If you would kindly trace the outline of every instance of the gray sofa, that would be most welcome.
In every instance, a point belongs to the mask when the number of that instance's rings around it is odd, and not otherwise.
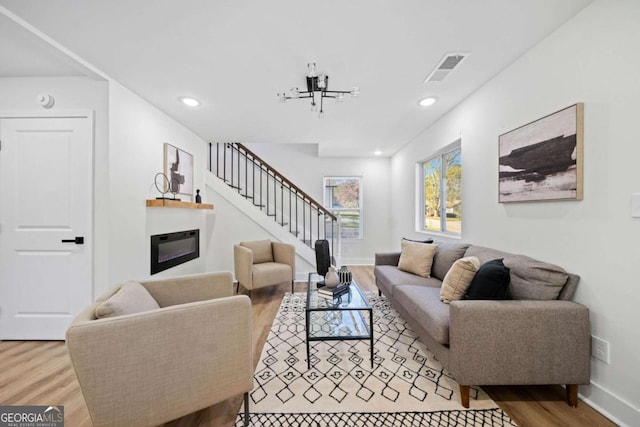
[[[397,269],[400,253],[376,253],[374,276],[379,290],[416,332],[427,347],[460,384],[461,404],[468,409],[470,385],[565,384],[568,404],[577,407],[578,384],[588,384],[590,380],[590,329],[588,308],[571,300],[580,278],[576,275],[568,273],[560,267],[524,256],[473,245],[438,241],[430,278],[425,278]],[[459,300],[446,304],[440,301],[440,286],[448,270],[458,258],[475,255],[483,263],[496,258],[503,258],[505,266],[510,268],[512,300]]]

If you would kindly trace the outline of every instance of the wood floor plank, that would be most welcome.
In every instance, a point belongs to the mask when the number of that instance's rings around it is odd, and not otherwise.
[[[1,341],[0,346],[0,405],[17,405],[21,404],[64,405],[66,425],[82,427],[91,426],[89,414],[69,359],[64,342],[55,341]],[[612,422],[580,400],[577,409],[566,405],[564,389],[559,386],[492,386],[483,388],[497,403],[504,410],[522,427],[535,426],[616,426]],[[257,363],[283,296],[290,290],[290,284],[254,290],[251,294],[253,318],[254,367]],[[186,427],[199,426],[208,427],[233,426],[243,398],[239,396],[166,424],[173,427]],[[372,266],[351,266],[351,270],[355,279],[364,290],[377,291]],[[295,292],[306,291],[306,283],[295,283]],[[247,293],[242,288],[239,293]]]

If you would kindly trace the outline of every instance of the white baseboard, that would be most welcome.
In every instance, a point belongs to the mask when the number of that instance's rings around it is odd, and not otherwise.
[[[339,261],[339,266],[345,265],[349,266],[350,265],[373,265],[374,263],[374,259],[372,258],[346,258],[342,257]]]
[[[587,386],[580,386],[581,391],[580,396],[583,401],[605,416],[615,423],[623,427],[636,425],[640,417],[640,409],[635,407],[631,404],[593,381]]]

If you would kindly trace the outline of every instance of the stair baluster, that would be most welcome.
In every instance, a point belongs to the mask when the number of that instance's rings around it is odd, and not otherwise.
[[[339,230],[340,226],[338,218],[263,160],[240,143],[216,143],[215,162],[213,158],[213,143],[209,145],[209,170],[245,198],[251,200],[254,206],[273,218],[280,225],[312,248],[316,239],[326,239],[330,241],[332,253],[339,246]],[[280,188],[279,196],[277,189],[278,184]],[[313,220],[314,213],[317,218]],[[284,217],[287,212],[289,217]],[[289,193],[287,198],[285,192]]]

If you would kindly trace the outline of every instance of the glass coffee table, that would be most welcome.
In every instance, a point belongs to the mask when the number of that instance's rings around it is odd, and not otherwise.
[[[306,344],[308,369],[310,369],[310,342],[315,341],[344,340],[370,340],[370,354],[371,366],[373,369],[373,324],[372,307],[354,279],[351,283],[348,292],[332,299],[323,297],[318,294],[317,282],[324,278],[316,273],[309,273],[306,306],[305,310],[306,330]]]

